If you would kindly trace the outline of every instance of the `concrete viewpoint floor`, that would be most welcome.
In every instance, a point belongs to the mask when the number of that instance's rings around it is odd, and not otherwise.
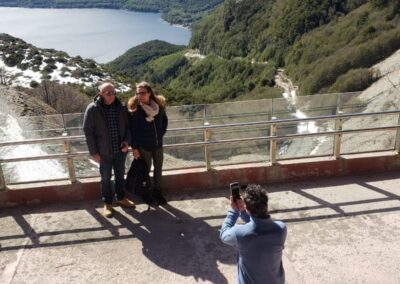
[[[235,253],[231,248],[222,244],[218,238],[218,230],[228,207],[227,188],[213,191],[168,195],[169,205],[148,211],[145,205],[139,204],[135,210],[125,210],[119,207],[115,207],[118,212],[112,220],[101,216],[101,202],[80,202],[42,206],[0,209],[0,283],[170,283],[236,283]],[[284,256],[287,283],[400,283],[400,171],[381,174],[325,179],[303,182],[267,185],[270,192],[270,207],[273,218],[285,221],[289,227]]]

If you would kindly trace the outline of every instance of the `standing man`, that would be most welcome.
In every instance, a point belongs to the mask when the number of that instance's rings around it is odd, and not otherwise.
[[[268,196],[266,190],[258,185],[249,185],[245,190],[243,197],[235,201],[231,195],[231,208],[229,211],[220,231],[220,239],[225,243],[235,248],[238,253],[237,268],[238,278],[236,283],[243,284],[258,284],[262,283],[275,284],[283,284],[285,281],[285,275],[282,262],[282,254],[286,237],[287,231],[285,224],[280,221],[273,221],[268,214]],[[239,216],[246,224],[235,224]]]
[[[93,102],[89,104],[85,112],[83,126],[84,131],[89,152],[93,160],[100,164],[101,186],[102,199],[104,203],[103,215],[107,217],[112,217],[114,210],[112,206],[113,198],[113,194],[111,182],[112,168],[114,171],[115,180],[114,185],[116,202],[122,206],[135,208],[135,204],[125,196],[124,185],[125,161],[128,150],[128,146],[129,136],[127,111],[125,107],[116,96],[115,89],[111,83],[104,83],[99,88],[99,94],[95,97]]]

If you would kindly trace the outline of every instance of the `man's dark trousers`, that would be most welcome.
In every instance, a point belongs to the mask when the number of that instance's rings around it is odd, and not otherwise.
[[[115,180],[114,185],[116,199],[119,200],[125,198],[124,185],[125,162],[127,154],[122,152],[120,152],[116,154],[115,153],[113,158],[101,158],[100,164],[101,186],[102,196],[102,200],[107,204],[112,204],[113,199],[111,182],[112,168],[114,171],[114,176]]]

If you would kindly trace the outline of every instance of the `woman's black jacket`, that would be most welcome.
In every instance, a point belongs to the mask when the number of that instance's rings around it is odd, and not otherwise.
[[[161,147],[163,144],[163,137],[166,132],[168,124],[168,119],[164,108],[160,107],[159,109],[159,113],[155,116],[153,121],[149,122],[145,119],[147,115],[140,105],[135,112],[129,112],[128,124],[131,134],[131,147],[135,149],[141,147],[145,149],[155,149]]]

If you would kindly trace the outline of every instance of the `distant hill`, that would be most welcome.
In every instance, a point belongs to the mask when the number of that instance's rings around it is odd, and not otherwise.
[[[106,65],[113,70],[121,72],[129,76],[134,77],[138,74],[142,74],[145,70],[138,70],[140,65],[144,64],[150,60],[154,60],[162,56],[168,55],[185,49],[185,46],[171,44],[164,41],[157,40],[154,40],[144,43],[130,49],[120,56]]]
[[[196,21],[200,20],[204,14],[214,9],[218,5],[224,1],[222,0],[115,0],[111,1],[97,0],[37,0],[33,1],[29,0],[1,0],[0,6],[11,7],[47,8],[98,8],[119,9],[123,9],[148,12],[158,12],[162,13],[162,18],[167,21],[174,24],[179,24],[187,26]]]

